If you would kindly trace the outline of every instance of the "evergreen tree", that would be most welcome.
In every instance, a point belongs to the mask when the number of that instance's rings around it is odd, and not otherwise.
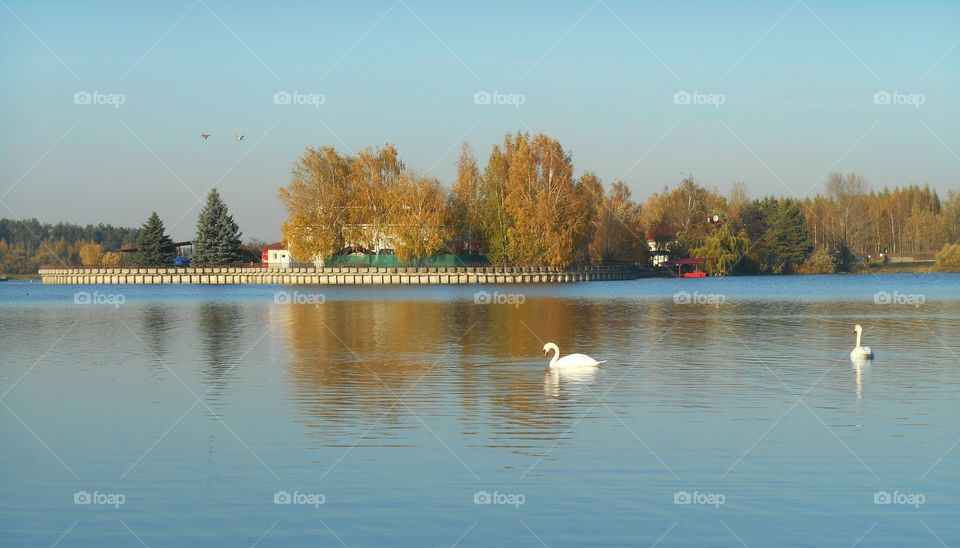
[[[193,264],[200,266],[212,266],[229,264],[240,261],[241,233],[216,189],[212,189],[207,196],[207,201],[198,218],[196,235],[193,244]]]
[[[135,265],[139,267],[147,267],[170,266],[175,256],[175,252],[171,238],[165,234],[165,227],[156,212],[152,212],[150,217],[140,230],[137,242],[137,250],[134,260]]]
[[[792,273],[807,260],[813,248],[803,211],[796,200],[767,198],[760,203],[758,208],[765,231],[761,246],[761,265],[766,271],[776,274],[787,274]]]

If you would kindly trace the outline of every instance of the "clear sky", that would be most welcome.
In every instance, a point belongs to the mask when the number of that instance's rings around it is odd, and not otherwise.
[[[942,191],[960,188],[960,2],[907,2],[791,0],[760,2],[621,2],[616,0],[561,2],[429,2],[420,0],[353,2],[230,2],[218,0],[173,0],[160,2],[0,0],[0,216],[139,226],[156,209],[176,238],[191,238],[200,198],[216,183],[247,237],[276,240],[284,214],[275,191],[289,180],[290,167],[305,146],[332,145],[346,151],[393,142],[407,166],[451,184],[460,141],[468,139],[482,161],[506,132],[526,130],[551,134],[572,152],[578,173],[595,170],[607,184],[621,177],[641,200],[688,174],[723,191],[742,179],[753,194],[801,195],[822,192],[825,175],[832,170],[862,172],[874,188],[924,182]],[[288,104],[275,104],[276,92],[298,92]],[[487,105],[477,92],[498,92]]]

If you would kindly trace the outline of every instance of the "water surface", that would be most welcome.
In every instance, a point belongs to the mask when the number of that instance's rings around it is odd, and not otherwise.
[[[960,543],[960,343],[960,277],[953,275],[889,275],[596,282],[571,285],[462,287],[52,286],[13,281],[0,284],[0,533],[6,546],[188,545],[239,546],[525,545],[938,546]],[[546,341],[608,361],[597,373],[545,374],[541,348]],[[857,366],[848,360],[856,322],[877,354],[873,364]],[[102,504],[81,504],[85,491]],[[81,290],[92,303],[74,304]]]

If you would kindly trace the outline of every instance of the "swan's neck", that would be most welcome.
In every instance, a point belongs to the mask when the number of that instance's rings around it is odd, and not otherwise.
[[[859,348],[861,345],[861,338],[862,332],[858,330],[856,333],[856,348]]]
[[[554,368],[559,358],[559,348],[554,346],[549,349],[553,354],[549,365],[552,368]]]

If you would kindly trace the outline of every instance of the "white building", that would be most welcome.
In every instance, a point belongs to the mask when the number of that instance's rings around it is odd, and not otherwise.
[[[285,248],[282,243],[269,244],[263,248],[261,259],[265,266],[272,267],[290,268],[291,264],[291,258],[289,250]]]

